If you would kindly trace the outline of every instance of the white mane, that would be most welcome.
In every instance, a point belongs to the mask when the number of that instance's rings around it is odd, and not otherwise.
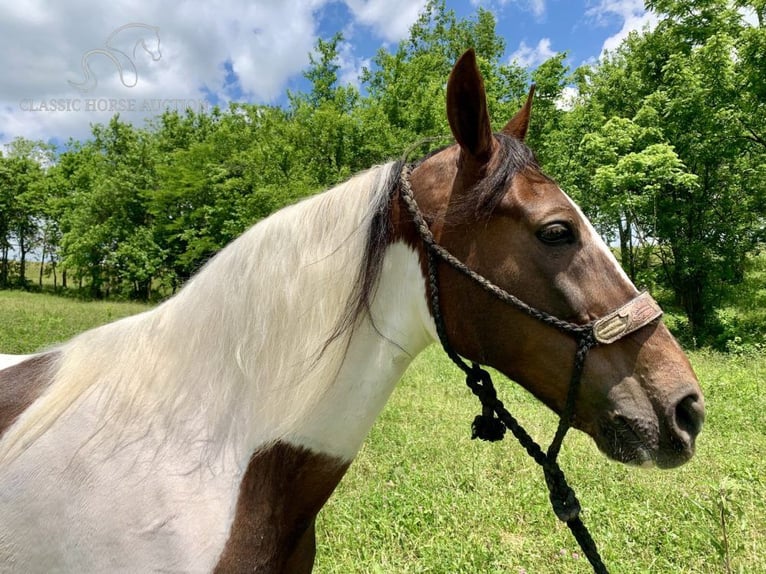
[[[364,256],[372,212],[387,184],[393,163],[361,173],[344,184],[285,209],[260,222],[220,252],[177,295],[153,310],[84,333],[57,348],[60,354],[56,376],[48,391],[19,418],[0,443],[0,461],[15,457],[44,432],[80,398],[95,392],[108,420],[105,428],[118,429],[131,420],[164,421],[167,428],[183,429],[184,421],[203,421],[200,438],[218,448],[232,438],[253,445],[273,441],[288,432],[318,398],[333,384],[351,336],[347,331],[319,354],[347,306]]]

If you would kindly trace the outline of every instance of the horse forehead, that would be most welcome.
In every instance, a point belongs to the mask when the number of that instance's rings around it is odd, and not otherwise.
[[[585,217],[582,213],[562,189],[554,182],[542,174],[525,171],[515,174],[510,185],[499,203],[502,213],[514,216],[518,219],[535,222],[556,216],[574,222],[578,222]]]
[[[568,268],[572,275],[578,276],[580,280],[585,279],[580,272],[583,266],[588,266],[591,271],[598,269],[601,277],[607,274],[613,278],[613,283],[621,295],[637,292],[633,282],[619,264],[611,251],[580,207],[559,185],[540,172],[525,171],[516,175],[512,181],[511,190],[500,204],[502,209],[520,219],[528,226],[535,226],[549,221],[558,220],[569,221],[580,231],[581,245],[576,258],[569,260]],[[590,273],[591,278],[597,276]]]
[[[583,234],[587,236],[586,242],[592,252],[597,253],[605,264],[605,270],[610,270],[614,273],[615,285],[619,284],[619,286],[627,292],[635,294],[637,290],[633,282],[629,277],[623,268],[618,262],[614,254],[577,203],[565,192],[559,188],[560,194],[565,198],[580,221]]]

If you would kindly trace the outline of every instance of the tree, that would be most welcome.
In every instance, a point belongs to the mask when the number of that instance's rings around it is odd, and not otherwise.
[[[26,276],[26,263],[28,254],[34,249],[39,238],[39,230],[42,225],[47,188],[44,183],[45,170],[52,160],[52,151],[50,146],[41,142],[17,138],[7,146],[7,155],[0,157],[0,287],[7,287],[11,284],[10,267],[10,253],[13,248],[18,258],[18,284],[26,289],[28,282]]]
[[[330,40],[317,39],[316,54],[309,54],[310,64],[309,69],[304,73],[304,77],[312,83],[312,90],[307,96],[308,101],[316,108],[323,103],[335,100],[337,89],[338,78],[337,73],[340,67],[338,63],[338,45],[343,39],[342,33],[336,33]]]
[[[161,248],[153,242],[147,230],[151,225],[151,217],[147,207],[147,196],[154,187],[156,176],[153,139],[148,134],[120,121],[118,115],[105,126],[97,125],[93,127],[93,140],[67,154],[72,188],[66,199],[66,209],[61,221],[63,263],[79,278],[87,278],[92,297],[101,298],[114,291],[136,299],[147,300],[151,294],[152,282],[161,271]]]
[[[626,210],[637,211],[634,183],[645,189],[647,182],[640,172],[647,171],[666,189],[654,198],[657,211],[653,234],[661,246],[666,280],[689,318],[692,332],[699,342],[711,341],[717,329],[715,310],[720,303],[727,286],[742,279],[745,260],[763,239],[763,215],[766,204],[766,181],[763,177],[764,147],[761,142],[762,116],[751,116],[764,105],[763,94],[757,90],[763,67],[752,56],[762,41],[761,30],[744,26],[734,3],[723,0],[652,0],[646,5],[662,14],[655,31],[631,35],[619,49],[589,73],[589,82],[584,86],[589,105],[600,110],[615,138],[630,136],[631,130],[614,130],[616,118],[647,131],[665,148],[637,149],[628,145],[610,157],[591,157],[592,182],[600,193],[600,209],[605,212],[614,207],[610,189],[626,199],[622,217],[623,233],[631,229],[625,220]],[[598,135],[583,139],[585,145],[598,148]]]
[[[444,112],[445,80],[458,57],[469,47],[474,47],[484,80],[491,114],[499,123],[516,111],[518,101],[525,95],[528,82],[525,72],[516,66],[499,62],[505,50],[504,40],[496,33],[496,23],[493,13],[479,7],[475,18],[458,19],[454,11],[447,9],[443,0],[430,0],[409,32],[409,38],[401,42],[393,53],[381,48],[374,59],[372,67],[363,73],[362,80],[369,94],[368,104],[377,108],[390,126],[399,141],[411,143],[428,136],[443,136],[450,133]]]
[[[646,238],[656,238],[653,225],[656,199],[650,190],[657,190],[660,186],[654,185],[648,173],[635,170],[644,165],[651,167],[652,175],[664,175],[661,170],[654,169],[658,160],[662,166],[668,166],[667,159],[676,155],[669,146],[660,148],[652,146],[663,140],[658,130],[645,128],[626,118],[612,117],[596,131],[583,137],[583,149],[593,170],[592,179],[593,192],[590,200],[598,206],[600,217],[607,223],[610,229],[616,229],[620,247],[621,264],[632,280],[636,281],[639,266],[637,261],[639,248],[647,245]]]

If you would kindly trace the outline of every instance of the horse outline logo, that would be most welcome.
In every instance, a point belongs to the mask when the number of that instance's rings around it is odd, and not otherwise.
[[[81,65],[84,78],[82,82],[67,81],[71,86],[84,93],[94,90],[98,84],[98,79],[91,69],[89,61],[93,56],[102,55],[112,61],[119,74],[121,83],[128,88],[134,88],[138,81],[138,73],[134,61],[139,45],[150,55],[155,62],[161,59],[159,27],[149,25],[141,23],[129,23],[115,29],[107,38],[104,44],[104,48],[97,48],[84,52],[81,59]],[[156,40],[156,48],[152,50],[143,36],[133,43],[132,58],[122,50],[114,46],[119,35],[128,30],[141,29],[151,32]],[[129,74],[133,76],[125,78]]]

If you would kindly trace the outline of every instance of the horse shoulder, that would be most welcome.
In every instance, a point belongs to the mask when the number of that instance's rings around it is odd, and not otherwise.
[[[52,367],[58,353],[52,352],[43,354],[23,357],[18,362],[5,356],[0,357],[2,361],[0,368],[4,365],[8,365],[0,371],[0,438],[5,432],[30,405],[42,394],[51,382],[53,377]]]
[[[339,458],[282,442],[278,442],[253,453],[241,482],[234,517],[226,544],[214,571],[218,573],[251,572],[255,571],[309,573],[313,566],[315,551],[314,524],[315,517],[345,473],[350,463]]]

